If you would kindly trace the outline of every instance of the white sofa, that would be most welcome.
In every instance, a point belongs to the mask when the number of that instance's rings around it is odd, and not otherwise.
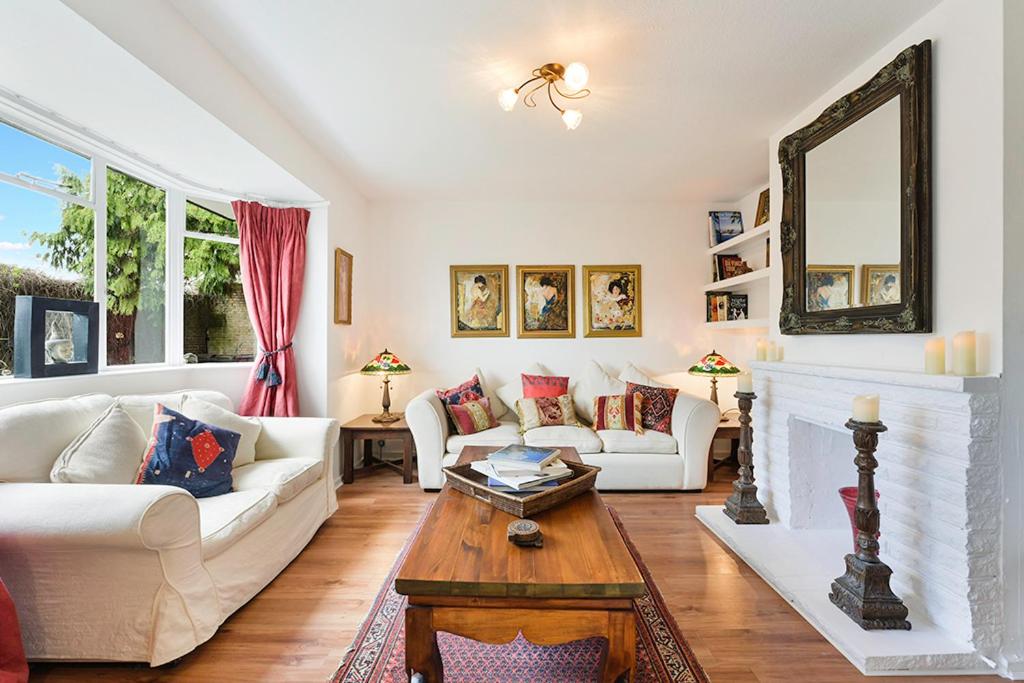
[[[484,393],[503,415],[497,427],[466,436],[451,433],[444,407],[433,389],[424,391],[409,402],[405,415],[416,445],[419,483],[424,490],[439,489],[445,483],[441,467],[453,464],[467,445],[500,446],[515,444],[542,446],[574,446],[585,463],[602,467],[595,484],[602,490],[700,490],[706,487],[708,452],[720,419],[719,407],[712,402],[680,392],[673,406],[671,434],[647,430],[641,437],[629,431],[613,430],[594,431],[588,426],[549,426],[530,430],[522,435],[506,386],[493,393],[483,384]],[[610,393],[615,387],[602,391],[592,388],[588,391],[585,378],[570,387],[578,413],[585,417],[585,406],[594,393]],[[628,376],[625,372],[619,377],[648,384],[654,381],[642,375]],[[542,367],[536,366],[527,370],[540,374],[554,374]],[[595,373],[604,371],[593,363]],[[477,370],[478,377],[483,381],[483,375]]]
[[[182,488],[158,485],[50,483],[50,469],[64,448],[114,401],[112,396],[96,394],[15,405],[0,410],[0,573],[16,604],[27,654],[33,660],[143,661],[155,666],[176,659],[210,638],[228,617],[258,593],[299,554],[323,522],[337,509],[331,464],[339,432],[335,420],[315,418],[262,418],[254,463],[234,468],[232,493],[198,500]],[[131,397],[137,406],[161,402],[173,409],[182,402],[182,393]],[[231,400],[218,392],[195,391],[191,394],[231,410]]]

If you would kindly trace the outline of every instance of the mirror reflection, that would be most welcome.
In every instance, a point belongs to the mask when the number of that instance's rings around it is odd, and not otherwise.
[[[809,312],[900,303],[901,217],[900,99],[898,95],[805,154],[806,240],[806,307]]]

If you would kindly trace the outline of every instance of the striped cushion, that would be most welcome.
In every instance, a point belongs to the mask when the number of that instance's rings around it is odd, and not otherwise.
[[[640,417],[643,395],[638,392],[629,394],[598,396],[594,398],[594,430],[627,430],[634,431],[638,435],[642,435],[644,431]]]
[[[459,435],[468,435],[496,427],[498,423],[492,412],[488,398],[484,397],[477,400],[469,401],[459,404],[447,404],[447,411],[453,422]]]

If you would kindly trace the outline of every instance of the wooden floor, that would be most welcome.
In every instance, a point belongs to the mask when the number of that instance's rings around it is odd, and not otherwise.
[[[31,681],[164,681],[247,682],[324,681],[334,672],[410,530],[434,495],[422,492],[416,484],[402,486],[400,477],[387,470],[357,474],[356,482],[340,490],[340,510],[323,526],[309,546],[269,587],[229,619],[211,640],[173,666],[151,669],[138,665],[38,665],[33,668]],[[694,506],[724,502],[735,473],[720,467],[712,485],[703,494],[607,494],[603,497],[617,509],[681,628],[703,666],[714,683],[768,681],[811,683],[940,681],[946,683],[998,680],[992,677],[864,678],[781,598],[694,519]]]

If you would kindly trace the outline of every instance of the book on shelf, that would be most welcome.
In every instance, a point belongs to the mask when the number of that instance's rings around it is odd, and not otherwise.
[[[714,256],[714,281],[722,280],[741,275],[752,270],[746,262],[736,254],[718,254]]]
[[[741,213],[737,211],[709,211],[709,246],[713,247],[726,241],[743,233],[743,225]]]
[[[734,294],[730,293],[727,304],[727,320],[733,321],[736,320],[745,320],[749,318],[748,305],[748,295],[744,294]]]
[[[707,322],[720,322],[749,319],[748,307],[748,295],[721,291],[721,292],[707,292]]]
[[[556,448],[544,448],[513,444],[487,455],[487,461],[495,463],[499,462],[516,464],[520,469],[538,472],[558,457],[560,450]]]

